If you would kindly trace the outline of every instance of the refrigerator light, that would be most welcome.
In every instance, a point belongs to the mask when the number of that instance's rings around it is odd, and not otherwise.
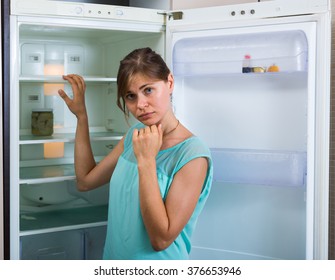
[[[54,127],[58,128],[62,128],[64,124],[63,109],[63,104],[62,100],[58,97],[58,89],[64,89],[64,83],[44,83],[44,99],[45,107],[49,108],[53,108],[54,112]],[[63,61],[59,60],[52,60],[48,63],[44,65],[44,76],[60,76],[64,74],[64,65]]]
[[[63,75],[64,73],[64,64],[59,61],[51,61],[53,62],[44,65],[44,75]],[[56,63],[51,63],[54,62]]]
[[[64,75],[64,64],[45,64],[44,69],[44,75],[49,76],[55,76]],[[44,95],[48,96],[53,95],[57,95],[58,89],[63,89],[64,91],[64,84],[51,84],[47,83],[45,84],[44,85]]]
[[[44,95],[47,96],[58,96],[58,91],[59,89],[63,89],[64,91],[64,84],[44,84]]]
[[[60,158],[64,157],[64,143],[62,142],[55,142],[53,143],[44,143],[44,158]]]

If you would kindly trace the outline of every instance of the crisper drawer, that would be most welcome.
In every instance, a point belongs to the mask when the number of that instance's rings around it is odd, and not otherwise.
[[[21,255],[20,259],[27,260],[80,260],[84,258],[84,235],[83,231],[79,230],[74,230],[72,231],[55,232],[51,233],[39,234],[21,237]]]
[[[214,181],[249,184],[296,187],[305,185],[306,168],[306,153],[302,152],[265,151],[261,150],[219,149],[212,149],[211,151],[213,160],[214,170]]]
[[[106,226],[95,226],[97,227],[92,227],[74,230],[38,234],[21,237],[21,259],[26,260],[81,260],[85,259],[92,260],[98,260],[102,259],[106,233]]]
[[[105,242],[107,226],[100,226],[98,227],[94,227],[85,229],[85,259],[90,260],[98,260],[102,259],[103,254],[103,250]]]

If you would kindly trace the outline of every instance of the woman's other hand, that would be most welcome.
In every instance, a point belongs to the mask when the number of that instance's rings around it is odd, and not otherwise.
[[[162,143],[163,134],[161,124],[157,125],[159,126],[154,125],[145,127],[139,130],[135,129],[133,133],[133,146],[134,152],[138,162],[142,160],[146,160],[155,159],[161,147]]]

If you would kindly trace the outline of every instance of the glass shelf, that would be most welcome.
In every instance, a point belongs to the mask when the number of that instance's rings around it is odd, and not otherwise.
[[[44,136],[24,135],[20,135],[19,145],[32,144],[48,143],[55,142],[74,142],[75,138],[75,134],[73,133],[55,133],[51,136]],[[91,141],[117,140],[121,140],[123,136],[123,134],[115,132],[106,131],[104,132],[96,132],[90,133],[90,137]]]
[[[58,210],[42,212],[37,212],[31,213],[29,212],[20,214],[20,232],[29,231],[45,229],[51,228],[66,227],[77,225],[95,223],[103,222],[107,221],[108,209],[108,205],[97,205],[99,206],[94,206],[75,208]]]
[[[63,76],[54,76],[36,75],[28,76],[24,75],[26,76],[20,76],[19,79],[20,82],[35,83],[68,83],[61,77]],[[107,77],[95,76],[83,76],[85,82],[94,83],[99,83],[104,82],[102,83],[111,82],[116,82],[116,78]]]
[[[67,180],[74,180],[75,176],[74,165],[72,164],[65,164],[61,165],[42,166],[30,167],[20,167],[20,179],[19,184],[35,184],[53,182],[57,182]]]

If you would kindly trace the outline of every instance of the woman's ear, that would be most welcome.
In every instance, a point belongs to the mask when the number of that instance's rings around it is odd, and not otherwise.
[[[171,72],[168,77],[168,84],[170,92],[172,93],[174,88],[174,78]]]

